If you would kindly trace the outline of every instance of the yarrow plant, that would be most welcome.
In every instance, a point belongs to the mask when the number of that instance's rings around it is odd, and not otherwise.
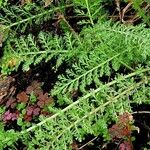
[[[22,90],[17,89],[13,97],[9,97],[4,101],[0,107],[1,120],[0,127],[0,149],[16,149],[20,142],[26,149],[38,149],[71,150],[73,141],[83,142],[86,135],[101,136],[105,140],[121,140],[119,147],[120,150],[128,149],[133,150],[132,139],[132,133],[135,128],[132,116],[132,105],[145,104],[150,105],[150,91],[150,41],[150,29],[143,23],[135,26],[122,24],[108,19],[110,17],[106,9],[109,4],[113,4],[112,1],[97,0],[43,1],[38,0],[28,3],[24,2],[23,4],[14,2],[0,8],[0,46],[3,52],[0,62],[1,73],[6,75],[10,74],[14,74],[18,71],[23,71],[27,74],[37,65],[41,66],[48,62],[50,68],[46,67],[46,72],[51,71],[47,82],[52,82],[51,87],[49,91],[43,91],[41,82],[34,81],[27,87]],[[3,84],[0,83],[0,87],[5,89]],[[110,128],[112,122],[117,122]],[[72,17],[76,22],[72,23]],[[139,7],[143,9],[142,3]],[[42,80],[46,80],[45,75]],[[54,76],[56,81],[52,81]],[[134,3],[135,7],[136,8],[137,3]],[[43,70],[39,72],[43,74]],[[41,76],[36,74],[36,77]]]

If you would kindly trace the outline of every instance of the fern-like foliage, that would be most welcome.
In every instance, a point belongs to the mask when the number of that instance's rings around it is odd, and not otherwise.
[[[9,145],[13,148],[15,147],[11,145],[13,144],[13,143],[17,141],[19,133],[18,135],[14,130],[6,131],[5,132],[4,126],[1,122],[0,125],[0,131],[1,129],[0,138],[1,136],[0,141],[0,149],[3,149],[5,146],[4,145],[10,146]],[[1,138],[4,137],[5,137],[5,139]]]
[[[0,8],[5,5],[6,5],[8,0],[0,0]]]
[[[97,88],[101,84],[100,77],[107,76],[111,77],[116,72],[121,68],[125,68],[134,71],[135,67],[142,63],[147,64],[149,63],[150,55],[150,48],[149,50],[150,45],[149,41],[150,35],[150,30],[143,27],[145,26],[137,26],[135,27],[131,26],[127,27],[123,25],[116,24],[112,26],[110,22],[106,22],[104,23],[99,23],[93,28],[91,27],[82,31],[80,36],[82,36],[84,41],[86,41],[84,47],[87,52],[84,56],[78,56],[81,58],[77,62],[72,65],[72,69],[68,69],[65,75],[59,76],[59,80],[52,91],[53,95],[57,95],[59,97],[69,94],[73,90],[78,90],[84,93],[87,87],[94,82]],[[65,97],[64,100],[65,102]]]
[[[66,104],[64,109],[55,108],[49,105],[49,110],[53,115],[49,117],[40,116],[40,122],[20,132],[16,132],[17,137],[13,143],[19,139],[31,150],[37,148],[44,149],[67,150],[71,149],[71,144],[75,138],[75,140],[82,141],[85,135],[90,134],[97,136],[99,135],[103,136],[106,140],[110,139],[108,132],[108,128],[109,122],[117,120],[117,113],[132,112],[131,103],[141,104],[150,104],[149,100],[150,98],[150,73],[150,65],[149,61],[150,57],[149,42],[150,34],[149,29],[145,29],[144,26],[125,26],[116,24],[112,24],[112,22],[99,22],[93,27],[89,27],[88,29],[84,29],[80,34],[78,38],[68,34],[64,38],[54,37],[46,33],[40,33],[35,43],[34,38],[29,35],[28,38],[21,38],[18,44],[18,40],[14,43],[10,41],[6,46],[6,52],[10,52],[7,56],[14,54],[14,58],[18,56],[19,58],[25,59],[19,62],[24,64],[24,68],[28,70],[30,60],[36,64],[42,59],[49,60],[54,57],[60,62],[68,60],[73,63],[71,68],[67,70],[66,74],[59,77],[59,80],[52,91],[52,94],[55,95],[59,104]],[[75,101],[73,101],[70,95],[73,90],[78,90],[83,94]],[[102,77],[109,77],[111,80],[106,80],[106,84],[102,79]],[[3,64],[8,59],[3,59]],[[89,86],[93,83],[92,90]],[[3,138],[2,143],[7,143]],[[123,71],[120,69],[127,70],[127,72]],[[3,145],[2,149],[7,145]]]
[[[1,66],[2,70],[1,72],[6,74],[12,72],[10,71],[17,70],[22,61],[23,65],[23,71],[28,70],[30,65],[33,64],[37,64],[44,58],[46,61],[51,59],[54,55],[57,56],[61,49],[62,53],[64,53],[65,57],[57,57],[57,62],[56,66],[59,66],[65,58],[73,58],[73,59],[80,54],[84,56],[84,54],[88,49],[86,50],[84,43],[84,40],[82,44],[80,38],[76,36],[76,41],[79,41],[78,44],[73,44],[73,42],[71,38],[66,39],[67,35],[64,39],[64,46],[62,46],[62,43],[58,43],[63,40],[56,38],[48,37],[45,35],[47,34],[43,35],[40,34],[39,39],[39,41],[42,45],[42,51],[38,44],[30,34],[28,37],[25,37],[15,38],[13,32],[13,37],[9,36],[10,37],[7,41],[6,45],[4,48],[4,55],[1,61]],[[3,28],[0,28],[0,33],[5,34],[3,35],[2,39],[0,39],[0,44],[6,40],[9,34],[5,35],[6,30],[7,32],[13,31],[20,32],[25,32],[27,28],[31,26],[40,24],[47,20],[51,19],[56,11],[63,12],[64,14],[66,8],[74,5],[75,9],[78,7],[83,7],[83,9],[87,8],[87,14],[83,15],[86,16],[90,19],[90,21],[93,26],[93,20],[100,10],[100,5],[101,1],[92,1],[84,0],[86,1],[81,1],[75,0],[77,1],[73,1],[66,4],[64,2],[58,3],[58,7],[51,5],[47,8],[46,8],[39,6],[34,3],[20,7],[16,6],[12,6],[4,7],[0,8],[1,13],[0,14],[0,23]],[[52,48],[56,46],[57,52],[48,52],[48,49],[54,49]],[[51,43],[51,44],[44,46],[45,42],[47,42]],[[66,50],[70,49],[69,54]]]
[[[83,24],[83,23],[87,23],[85,24],[90,23],[92,25],[94,25],[94,20],[98,18],[98,16],[103,15],[104,15],[104,11],[101,6],[102,6],[101,3],[105,1],[102,0],[72,0],[74,4],[75,10],[79,17],[80,16],[85,16],[89,18],[89,21],[84,21],[86,20],[79,22]],[[87,9],[86,10],[86,11],[83,10]]]
[[[35,25],[40,24],[47,20],[52,19],[53,16],[55,12],[59,10],[60,11],[64,11],[64,8],[72,6],[71,4],[66,6],[55,7],[52,5],[51,4],[50,8],[45,8],[41,6],[38,6],[34,3],[33,3],[29,5],[24,7],[11,6],[5,7],[0,8],[0,24],[4,25],[6,29],[12,29],[16,31],[23,32],[32,25],[34,24]]]
[[[65,8],[72,7],[74,7],[78,15],[81,15],[89,18],[91,24],[94,25],[93,20],[97,18],[98,14],[98,13],[102,12],[100,5],[103,0],[102,1],[98,1],[92,0],[93,1],[86,0],[80,1],[82,0],[74,0],[65,4],[64,0],[59,3],[58,2],[58,6],[55,6],[51,4],[48,8],[46,8],[43,6],[38,6],[37,4],[33,3],[20,7],[16,6],[9,6],[1,7],[0,10],[0,24],[4,25],[6,29],[12,29],[16,31],[23,32],[28,28],[33,25],[37,25],[43,23],[43,22],[53,18],[54,14],[58,11],[64,14],[65,14]],[[78,7],[79,7],[86,10],[85,12],[78,9]]]
[[[111,81],[106,84],[102,84],[97,88],[93,90],[88,90],[87,93],[76,101],[72,103],[62,110],[49,107],[49,110],[55,114],[47,118],[41,116],[41,122],[40,122],[21,132],[19,137],[22,139],[27,146],[28,149],[32,149],[36,148],[47,149],[64,150],[66,149],[71,150],[71,143],[73,142],[73,138],[80,141],[83,140],[86,134],[92,134],[96,136],[101,135],[107,140],[110,138],[107,129],[109,124],[108,122],[116,120],[117,116],[117,113],[122,113],[127,111],[131,113],[131,108],[130,103],[140,103],[140,101],[143,103],[149,103],[150,94],[149,96],[150,89],[149,87],[150,79],[148,73],[150,69],[149,67],[145,68],[140,67],[140,68],[133,72],[129,74],[125,75],[120,75],[116,76],[115,80]],[[144,95],[144,99],[139,98],[142,95]],[[138,82],[134,80],[138,77]],[[32,134],[32,137],[29,135]]]
[[[138,16],[142,18],[142,20],[150,26],[150,1],[146,0],[142,1],[144,0],[134,0],[133,3],[133,7],[137,12]]]
[[[13,37],[12,36],[12,40],[8,40],[5,47],[4,48],[4,55],[2,59],[1,60],[1,67],[2,71],[0,71],[4,74],[7,74],[14,70],[17,70],[21,63],[23,71],[25,71],[29,70],[31,64],[35,65],[39,64],[42,60],[48,61],[52,59],[53,58],[57,59],[56,66],[56,67],[60,66],[63,61],[67,61],[80,52],[79,50],[75,50],[76,45],[80,45],[78,40],[74,38],[72,34],[68,33],[67,32],[63,39],[61,37],[55,36],[53,37],[51,34],[47,33],[41,32],[36,41],[35,38],[31,34],[26,37],[20,37],[20,39]]]

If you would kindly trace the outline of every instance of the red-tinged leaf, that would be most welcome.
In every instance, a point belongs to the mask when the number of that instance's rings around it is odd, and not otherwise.
[[[22,92],[18,94],[17,93],[17,98],[18,102],[21,102],[26,104],[28,101],[28,94],[27,96],[26,92],[22,91],[24,92]]]
[[[35,96],[37,96],[38,98],[38,96],[43,94],[43,90],[41,89],[35,89],[34,92]]]
[[[43,85],[39,82],[35,80],[35,81],[32,82],[31,85],[33,87],[33,91],[35,91],[37,89],[41,88],[41,85]]]
[[[29,106],[26,111],[26,113],[29,117],[30,116],[33,114],[34,107],[33,106]]]
[[[122,138],[126,138],[124,137],[129,138],[131,136],[132,130],[132,122],[130,122],[134,120],[133,119],[132,115],[129,114],[129,113],[125,113],[121,115],[117,118],[119,119],[118,122],[109,129],[109,132],[112,138],[113,139],[117,138],[121,139]]]
[[[122,128],[122,135],[125,136],[131,136],[132,130],[131,132],[131,128],[128,127],[130,126],[124,126],[126,127]]]
[[[43,90],[41,88],[41,83],[37,82],[38,81],[33,81],[30,86],[27,87],[26,92],[27,94],[31,94],[33,91],[35,95],[38,96],[41,94],[43,94]]]
[[[14,111],[16,112],[12,113],[12,115],[11,118],[12,116],[11,120],[14,121],[18,119],[19,115],[19,111]]]
[[[19,116],[19,112],[17,111],[12,113],[12,111],[11,113],[9,109],[8,111],[3,114],[3,116],[2,120],[5,122],[17,120]]]
[[[75,141],[71,144],[72,150],[79,150],[78,145]]]
[[[11,119],[12,121],[17,120],[18,117],[14,112],[11,117],[13,117]]]
[[[132,145],[133,144],[127,141],[125,141],[119,145],[119,150],[133,150]]]
[[[10,110],[9,110],[5,112],[5,115],[8,115],[10,112]]]
[[[40,94],[38,97],[38,98],[40,101],[44,101],[44,103],[46,99],[49,99],[48,94],[49,93],[44,93],[46,94]]]
[[[34,80],[31,84],[32,87],[37,88],[41,86],[41,83],[36,80]]]
[[[10,110],[9,110],[4,113],[2,118],[4,122],[6,122],[10,120],[11,120],[12,112],[11,114]]]
[[[10,107],[13,108],[14,108],[16,103],[16,99],[14,98],[10,98],[6,103],[6,108]]]
[[[4,121],[8,121],[11,120],[12,114],[11,112],[10,114],[4,117]]]
[[[133,117],[130,113],[126,112],[125,113],[119,116],[119,122],[125,124],[125,123],[129,123],[129,122],[133,121]]]
[[[28,86],[26,90],[26,93],[29,94],[33,92],[34,90],[35,89],[31,86]]]
[[[28,116],[27,113],[24,117],[25,121],[30,122],[32,120],[32,116]]]
[[[41,108],[45,105],[44,101],[40,100],[37,102],[37,105]]]
[[[110,136],[111,134],[112,139],[118,138],[122,138],[122,134],[121,136],[120,131],[117,130],[120,130],[118,125],[116,124],[112,126],[109,130]]]
[[[15,101],[12,105],[11,103],[11,108],[14,109],[16,107],[17,103]]]
[[[51,96],[49,97],[47,97],[49,98],[45,100],[45,104],[51,104],[55,101],[54,100]]]
[[[49,115],[50,113],[46,111],[41,111],[41,114],[45,116]]]
[[[43,94],[39,95],[39,96],[38,98],[41,103],[41,100],[44,104],[45,105],[52,103],[53,103],[53,98],[50,96],[49,98],[48,93]]]
[[[33,115],[37,116],[38,115],[40,114],[40,107],[39,109],[38,107],[33,110]]]

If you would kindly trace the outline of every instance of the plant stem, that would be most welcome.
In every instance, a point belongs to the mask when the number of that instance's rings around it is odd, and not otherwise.
[[[65,108],[63,109],[59,112],[50,117],[49,117],[35,125],[29,128],[24,131],[21,132],[21,134],[23,134],[27,132],[31,131],[40,126],[44,124],[48,121],[50,121],[50,120],[55,118],[60,115],[60,114],[65,112],[81,102],[83,100],[88,98],[92,95],[95,94],[105,87],[108,87],[115,84],[119,81],[121,81],[134,76],[142,73],[150,71],[150,68],[144,68],[146,69],[139,70],[129,74],[125,76],[124,77],[124,78],[114,80],[100,87],[95,90],[92,91],[92,93],[89,93],[78,100],[74,102]],[[111,102],[110,101],[106,103],[104,104],[107,105]],[[115,98],[116,99],[119,95]],[[141,84],[141,83],[142,82],[138,83]],[[124,93],[125,92],[121,93],[124,94]],[[95,109],[96,110],[99,108]]]
[[[88,0],[86,0],[87,9],[90,20],[90,21],[92,25],[93,27],[94,25],[94,23],[92,19],[91,13],[89,8],[89,4]]]

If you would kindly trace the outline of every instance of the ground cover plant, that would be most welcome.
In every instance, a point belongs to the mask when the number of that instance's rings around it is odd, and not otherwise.
[[[150,131],[149,117],[150,97],[150,30],[150,2],[145,0],[113,0],[33,0],[24,0],[12,1],[0,0],[0,54],[1,52],[0,64],[1,71],[0,80],[0,149],[29,150],[39,149],[54,150],[67,150],[71,149],[78,150],[82,149],[123,150],[129,150],[138,149],[145,150],[150,149],[150,139],[149,135]]]

